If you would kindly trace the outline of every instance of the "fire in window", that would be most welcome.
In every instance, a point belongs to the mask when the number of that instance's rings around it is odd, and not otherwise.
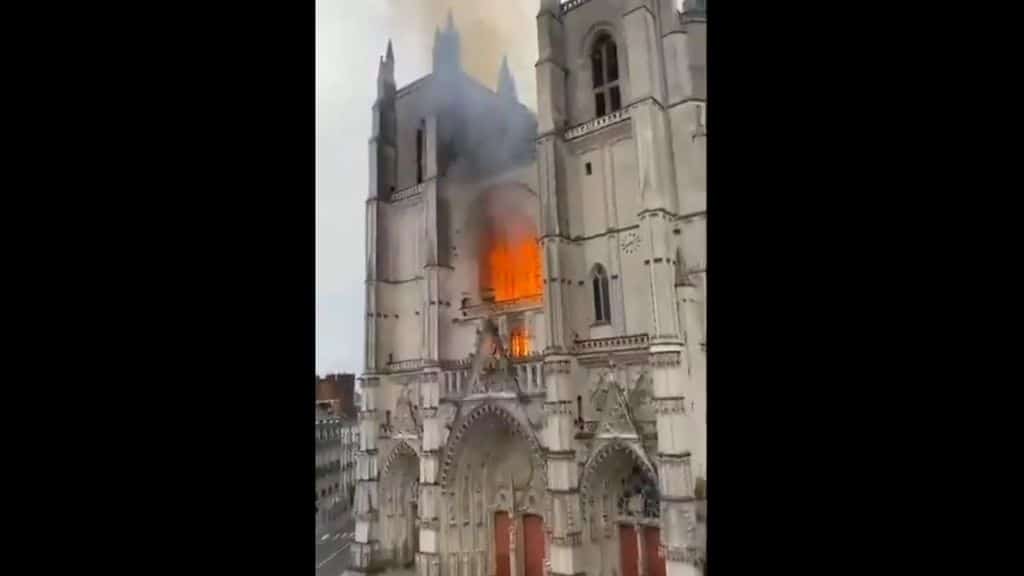
[[[513,357],[523,357],[529,355],[530,351],[530,341],[526,329],[523,327],[518,327],[513,329],[511,333],[510,354]]]

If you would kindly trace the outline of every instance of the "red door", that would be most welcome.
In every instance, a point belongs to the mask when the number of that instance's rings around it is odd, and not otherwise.
[[[620,551],[620,558],[621,572],[622,576],[638,576],[638,560],[637,537],[636,532],[633,526],[624,524],[620,524],[619,529]]]
[[[665,559],[659,554],[660,538],[660,528],[649,526],[644,528],[644,551],[646,570],[647,576],[666,576]]]
[[[508,514],[504,512],[496,512],[494,522],[495,531],[494,535],[495,541],[496,567],[496,572],[495,576],[510,576],[509,545],[509,532],[510,524]]]
[[[543,522],[540,516],[534,515],[525,515],[523,518],[524,540],[525,576],[543,576],[544,564],[544,545]]]

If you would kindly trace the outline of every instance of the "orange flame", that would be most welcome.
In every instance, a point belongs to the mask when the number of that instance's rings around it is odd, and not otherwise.
[[[514,245],[499,240],[493,243],[488,255],[488,262],[490,287],[494,292],[496,302],[508,301],[542,294],[540,250],[536,240],[532,238],[527,238]]]
[[[511,341],[510,354],[514,357],[520,357],[527,356],[530,352],[530,343],[525,328],[515,328],[511,334]]]

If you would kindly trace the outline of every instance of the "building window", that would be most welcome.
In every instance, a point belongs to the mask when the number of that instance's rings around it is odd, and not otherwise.
[[[611,36],[605,33],[598,37],[591,52],[592,76],[595,101],[595,111],[597,118],[621,109],[621,96],[617,55],[617,47]]]
[[[609,288],[608,278],[604,268],[601,264],[595,264],[591,273],[593,292],[595,316],[595,323],[610,323],[610,311]]]

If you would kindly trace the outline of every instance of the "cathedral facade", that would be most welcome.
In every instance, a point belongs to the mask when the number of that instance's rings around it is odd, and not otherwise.
[[[395,84],[392,45],[380,63],[370,151],[370,186],[366,209],[366,348],[359,422],[355,502],[356,526],[349,567],[352,575],[405,567],[422,576],[683,576],[704,572],[707,474],[705,355],[706,252],[705,3],[664,0],[541,0],[538,16],[537,114],[520,104],[507,65],[502,64],[496,93],[462,72],[460,37],[452,19],[435,35],[432,73],[399,89]]]

